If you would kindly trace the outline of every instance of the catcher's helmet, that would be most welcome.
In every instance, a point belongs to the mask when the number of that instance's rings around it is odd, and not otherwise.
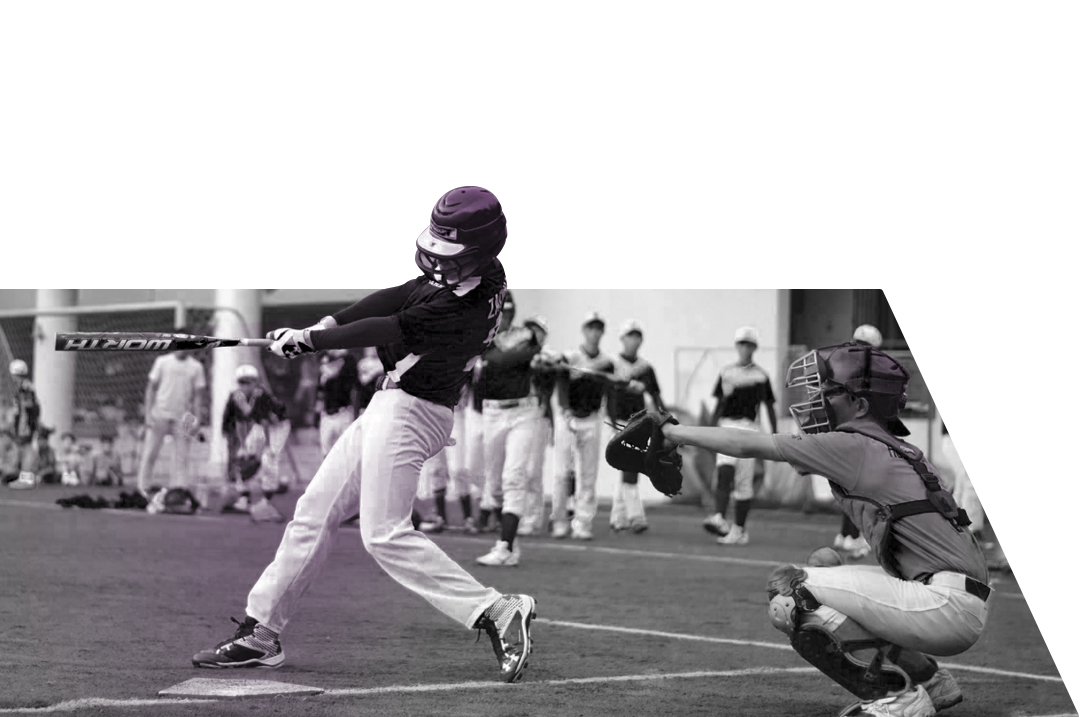
[[[903,408],[907,400],[906,391],[909,375],[907,370],[884,352],[865,344],[847,343],[811,351],[793,362],[787,372],[786,387],[799,393],[793,400],[789,410],[802,430],[807,433],[827,432],[836,428],[834,416],[826,398],[836,392],[847,392],[867,399],[872,413],[893,434],[899,436],[909,435],[909,431],[899,419],[899,410]]]
[[[428,278],[446,286],[454,287],[476,274],[501,252],[507,236],[506,220],[500,203],[490,191],[473,185],[454,189],[442,196],[432,211],[430,224],[416,240],[416,264]]]

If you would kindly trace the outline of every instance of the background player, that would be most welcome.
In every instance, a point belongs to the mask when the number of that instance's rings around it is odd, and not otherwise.
[[[238,488],[240,496],[231,509],[240,512],[249,512],[252,522],[281,522],[285,519],[271,502],[273,496],[278,492],[280,476],[280,456],[291,429],[287,407],[261,386],[259,372],[255,366],[246,364],[238,367],[236,373],[237,388],[230,396],[225,406],[222,421],[222,431],[226,439],[229,454],[228,465],[229,478]],[[257,477],[258,488],[262,495],[256,502],[251,503],[252,485]]]
[[[775,400],[768,374],[752,360],[759,343],[758,331],[751,326],[737,329],[734,339],[739,360],[722,368],[713,394],[718,401],[710,424],[723,427],[759,431],[759,410],[761,405],[765,404],[771,431],[776,434],[777,426],[774,404]],[[746,525],[754,493],[755,459],[717,454],[716,513],[704,521],[706,530],[719,536],[717,542],[724,545],[746,545],[749,541]],[[734,526],[726,521],[727,505],[733,496],[735,500]]]
[[[532,360],[540,351],[546,339],[546,331],[536,319],[522,327],[509,329],[496,336],[492,349],[485,353],[483,372],[486,396],[483,406],[484,451],[486,471],[485,485],[500,483],[503,501],[500,519],[500,538],[490,552],[476,559],[479,564],[491,566],[516,566],[520,560],[520,547],[515,541],[520,520],[525,515],[530,460],[533,454],[533,444],[540,436],[537,425],[543,420],[538,398],[532,392]]]
[[[472,395],[473,405],[481,420],[472,426],[474,432],[467,440],[478,441],[482,447],[477,451],[482,458],[482,464],[480,480],[482,486],[478,527],[479,532],[501,532],[501,518],[503,499],[501,472],[489,471],[490,461],[486,451],[488,440],[484,432],[487,420],[484,415],[485,401],[494,396],[490,390],[502,390],[497,386],[489,387],[489,378],[485,370],[486,357],[497,348],[494,342],[488,347],[475,369]],[[510,331],[516,314],[516,306],[511,293],[508,291],[496,338]]]
[[[155,359],[150,372],[144,401],[145,423],[145,435],[137,477],[137,488],[143,496],[149,498],[149,482],[162,444],[167,434],[173,437],[173,467],[168,487],[187,487],[189,483],[190,462],[193,437],[197,434],[206,404],[207,384],[203,365],[193,357],[191,351],[179,351],[160,356]],[[157,495],[158,504],[162,502],[167,491],[161,490]],[[186,328],[180,328],[176,333],[190,333]]]
[[[33,385],[29,378],[28,365],[22,359],[15,359],[9,363],[9,371],[15,390],[13,402],[6,410],[6,430],[14,446],[13,453],[13,473],[17,471],[17,478],[8,482],[8,487],[14,489],[31,489],[37,487],[39,482],[37,454],[34,445],[39,429],[40,408]]]
[[[555,356],[544,347],[533,358],[531,375],[532,383],[532,395],[536,396],[539,406],[539,417],[535,424],[535,435],[530,447],[530,453],[526,467],[527,478],[526,483],[525,513],[518,525],[518,536],[528,536],[543,530],[546,523],[544,512],[545,505],[543,489],[543,477],[545,460],[548,448],[553,443],[553,423],[552,396],[555,389],[556,377],[554,372],[542,370]],[[525,320],[524,325],[542,331],[545,337],[549,334],[547,318],[535,314]]]
[[[334,537],[342,521],[359,506],[361,538],[372,557],[395,580],[465,627],[488,632],[505,682],[519,681],[531,651],[530,623],[535,615],[535,599],[525,595],[505,595],[483,586],[412,525],[411,514],[422,464],[449,443],[454,409],[475,360],[495,336],[507,281],[498,256],[506,240],[506,221],[496,197],[480,187],[460,187],[445,194],[432,210],[430,226],[416,239],[415,262],[424,274],[399,286],[381,290],[304,330],[281,329],[271,332],[273,353],[288,358],[323,349],[377,346],[387,374],[364,415],[343,433],[301,496],[274,559],[248,594],[247,616],[233,637],[192,657],[196,667],[277,667],[285,660],[278,638],[331,552]]]
[[[624,350],[614,359],[615,377],[624,381],[625,385],[612,385],[607,404],[610,417],[614,423],[622,425],[635,413],[647,408],[651,410],[663,409],[658,382],[652,365],[638,355],[643,338],[642,327],[637,321],[629,320],[622,328],[619,336]],[[638,473],[622,472],[614,493],[610,521],[611,529],[617,532],[629,529],[634,533],[643,533],[648,526],[638,487]]]
[[[814,552],[811,567],[788,565],[776,569],[768,579],[769,615],[773,625],[787,634],[799,655],[861,699],[844,713],[902,717],[929,717],[963,699],[958,683],[928,655],[951,656],[965,652],[977,642],[987,621],[988,568],[966,518],[919,449],[895,437],[903,427],[898,415],[906,400],[907,371],[888,355],[869,346],[851,343],[813,351],[791,364],[786,384],[799,394],[789,409],[805,435],[766,435],[737,429],[664,425],[662,430],[669,440],[735,456],[789,462],[802,474],[826,475],[843,510],[871,539],[879,566],[843,565],[839,554],[828,548]],[[891,506],[895,520],[886,525],[878,504]]]
[[[601,439],[601,410],[610,379],[615,372],[612,358],[600,350],[599,343],[605,331],[605,322],[596,311],[588,313],[582,325],[583,345],[564,353],[559,364],[564,370],[559,372],[556,390],[557,412],[555,426],[555,453],[556,469],[552,513],[552,537],[564,538],[569,534],[573,539],[592,540],[592,523],[596,510],[596,491]],[[576,476],[573,522],[569,521],[568,506],[571,475]]]
[[[320,445],[324,459],[340,436],[356,418],[354,410],[354,395],[357,389],[359,378],[357,365],[348,350],[338,349],[326,352],[322,357],[319,368],[320,374],[316,402],[316,409],[320,416],[319,431]]]

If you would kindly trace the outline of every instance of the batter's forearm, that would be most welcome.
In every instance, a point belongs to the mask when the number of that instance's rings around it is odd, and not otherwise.
[[[394,315],[361,319],[339,327],[311,332],[311,340],[315,350],[346,349],[400,343],[404,339],[398,319]]]
[[[339,327],[368,318],[377,317],[387,317],[398,311],[404,304],[411,292],[412,280],[397,287],[393,287],[376,291],[348,307],[334,314],[333,317]]]
[[[666,424],[662,429],[665,436],[670,440],[681,445],[692,445],[736,458],[759,458],[776,461],[783,460],[775,446],[772,436],[755,431],[733,428],[686,426],[679,424]]]

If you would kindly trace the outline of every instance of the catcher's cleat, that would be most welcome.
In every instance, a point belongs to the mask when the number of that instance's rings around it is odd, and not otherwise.
[[[921,686],[917,686],[912,689],[899,695],[868,702],[855,703],[840,713],[839,717],[844,717],[860,715],[868,715],[874,717],[933,717],[936,713],[934,705],[926,690]]]
[[[198,668],[234,668],[239,667],[262,668],[276,668],[284,663],[284,655],[277,634],[260,624],[255,618],[247,617],[243,623],[229,618],[239,626],[232,638],[221,642],[212,649],[199,652],[192,657],[192,664]]]
[[[285,523],[285,516],[280,513],[268,499],[264,498],[251,507],[251,523]]]
[[[727,535],[731,528],[730,524],[727,522],[721,514],[717,513],[703,521],[703,528],[710,533],[719,536]]]
[[[492,550],[486,554],[476,559],[477,564],[495,567],[515,567],[519,564],[520,558],[520,551],[519,547],[516,543],[512,551],[508,546],[508,542],[500,540],[496,544]]]
[[[747,531],[742,527],[734,525],[727,534],[717,538],[717,543],[723,545],[738,545],[740,546],[749,544],[749,537]]]
[[[531,622],[536,616],[536,602],[532,597],[525,595],[504,595],[488,608],[475,623],[474,628],[486,632],[491,640],[496,657],[500,664],[501,680],[510,683],[519,682],[527,665],[532,646],[530,630]]]
[[[962,702],[963,698],[962,692],[955,679],[947,670],[940,667],[930,680],[921,684],[930,697],[934,707],[938,712],[952,707]]]

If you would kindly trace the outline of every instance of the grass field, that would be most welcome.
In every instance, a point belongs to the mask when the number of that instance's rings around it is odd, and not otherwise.
[[[751,545],[739,548],[717,546],[701,528],[699,509],[671,506],[650,511],[651,530],[641,536],[608,534],[606,512],[597,516],[597,539],[589,543],[522,537],[523,563],[516,569],[485,568],[472,562],[492,545],[495,537],[442,533],[433,539],[482,581],[504,592],[526,592],[538,600],[534,653],[522,684],[502,685],[489,641],[455,624],[386,576],[364,552],[356,527],[342,527],[331,559],[282,637],[287,663],[277,670],[210,671],[191,668],[190,655],[233,634],[232,615],[242,620],[247,591],[273,556],[285,525],[252,524],[241,515],[169,516],[130,511],[61,509],[54,500],[86,489],[46,486],[34,491],[0,491],[0,713],[207,715],[467,715],[471,717],[629,715],[833,716],[853,699],[799,658],[765,619],[764,579],[774,563],[803,561],[812,548],[832,542],[838,518],[763,510],[751,515]],[[944,661],[964,687],[965,700],[946,715],[1070,715],[1076,712],[1015,581],[1007,575],[996,578],[988,630],[970,652]],[[193,678],[273,681],[323,690],[314,696],[224,698],[196,701],[158,696],[160,692]],[[294,492],[278,500],[288,516],[297,497]],[[115,496],[117,489],[92,489],[91,495]]]

